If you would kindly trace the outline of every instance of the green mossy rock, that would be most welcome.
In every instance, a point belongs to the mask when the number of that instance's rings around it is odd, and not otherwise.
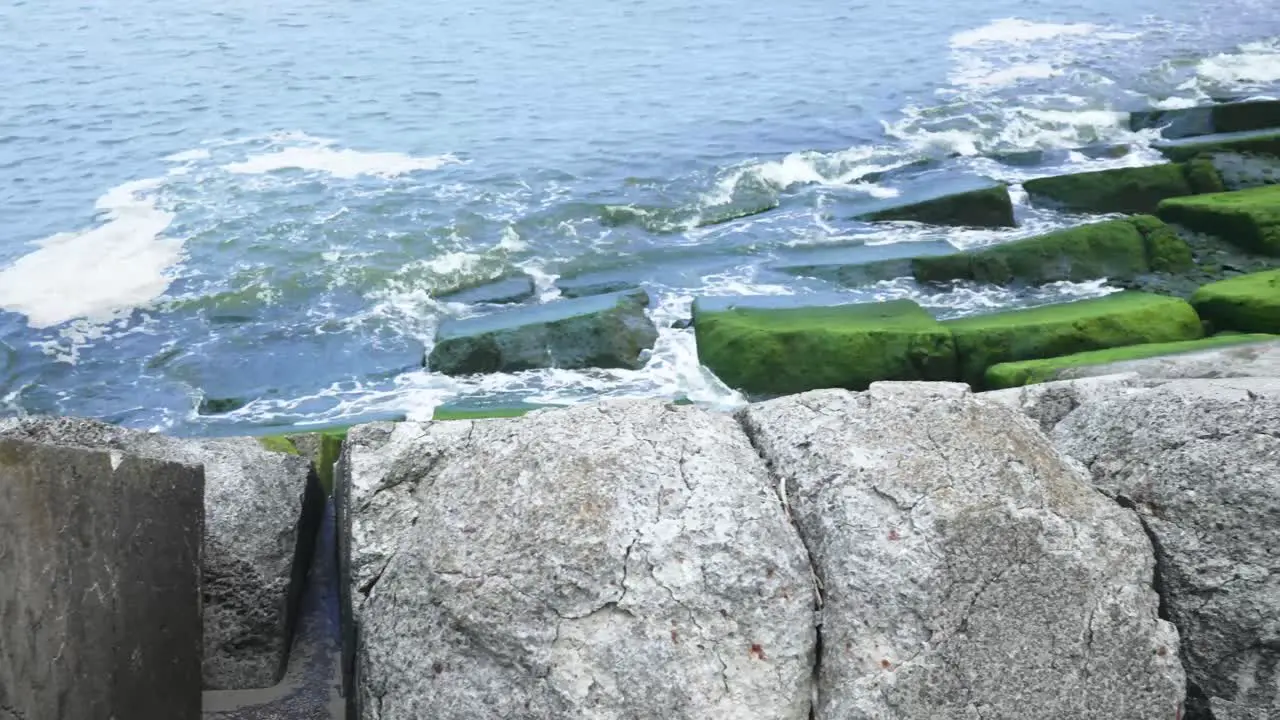
[[[289,437],[281,435],[276,435],[272,436],[263,436],[258,438],[259,444],[265,449],[269,451],[278,452],[295,455],[300,454],[297,447]]]
[[[1255,132],[1237,132],[1203,136],[1185,140],[1176,140],[1152,145],[1165,157],[1175,162],[1187,161],[1203,154],[1232,153],[1271,156],[1280,156],[1280,130],[1267,130]]]
[[[1008,388],[1057,380],[1061,371],[1072,368],[1188,353],[1219,347],[1276,340],[1278,336],[1263,334],[1232,334],[1179,342],[1143,344],[1085,352],[1045,359],[1003,363],[991,366],[986,370],[984,386],[989,389]]]
[[[824,388],[864,389],[878,380],[954,380],[956,376],[956,353],[950,333],[925,310],[908,299],[880,303],[791,308],[738,308],[714,312],[696,312],[695,331],[699,360],[728,385],[754,395],[780,395]]]
[[[1033,201],[1067,210],[1098,213],[1153,213],[1160,201],[1167,198],[1191,195],[1195,192],[1183,165],[1170,163],[1156,166],[1121,168],[1035,179],[1024,182],[1023,186]]]
[[[948,256],[916,258],[912,261],[913,277],[922,282],[943,282],[953,280],[966,280],[1004,285],[1038,285],[1060,281],[1079,282],[1101,278],[1127,280],[1152,271],[1154,266],[1161,270],[1189,267],[1192,261],[1190,251],[1177,235],[1155,217],[1143,216],[1139,218],[1100,222]]]
[[[1087,351],[1140,344],[1198,339],[1204,334],[1200,319],[1186,301],[1177,298],[1134,292],[1123,292],[1099,298],[1043,307],[962,318],[942,323],[954,336],[963,379],[976,387],[982,386],[987,368],[1002,363],[1057,357]]]
[[[858,219],[872,221],[912,221],[937,225],[980,227],[1015,227],[1011,198],[1006,185],[1000,185],[942,196],[911,204],[888,208],[858,216]]]
[[[532,405],[511,407],[486,407],[478,408],[439,406],[435,408],[432,419],[436,421],[446,421],[469,420],[520,417],[544,406]]]
[[[1207,285],[1197,290],[1191,299],[1191,303],[1202,318],[1218,331],[1226,330],[1249,333],[1280,333],[1280,269],[1236,277]]]
[[[1194,107],[1131,112],[1130,127],[1133,131],[1163,127],[1162,133],[1164,137],[1173,139],[1208,135],[1214,133],[1231,133],[1261,130],[1280,127],[1280,101],[1270,100],[1232,102]]]
[[[1280,184],[1242,190],[1166,200],[1159,205],[1158,214],[1165,221],[1179,224],[1196,231],[1217,235],[1246,251],[1280,258]]]
[[[1219,193],[1227,190],[1222,177],[1211,156],[1201,155],[1187,161],[1183,166],[1189,184],[1195,194]]]
[[[426,362],[431,369],[450,375],[519,371],[538,368],[622,368],[637,369],[643,365],[642,352],[653,347],[658,335],[656,327],[645,312],[649,296],[642,290],[565,300],[479,317],[443,322],[437,332],[435,345]]]

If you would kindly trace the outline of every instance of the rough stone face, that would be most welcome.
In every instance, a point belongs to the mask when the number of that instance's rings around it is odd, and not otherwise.
[[[1118,373],[1075,380],[1052,381],[1025,386],[985,392],[980,395],[983,399],[996,402],[1019,411],[1036,422],[1044,432],[1048,433],[1070,413],[1082,406],[1120,395],[1124,395],[1149,389],[1150,384],[1142,380],[1137,373]]]
[[[359,633],[353,678],[363,720],[525,718],[809,718],[815,650],[814,589],[804,547],[780,504],[762,461],[731,416],[653,401],[616,401],[507,419],[364,425],[350,431],[339,466],[339,502],[348,545],[343,553],[347,616]]]
[[[1188,679],[1208,697],[1239,705],[1241,714],[1264,708],[1270,718],[1280,714],[1280,522],[1280,379],[1176,380],[1144,393],[1089,405],[1068,416],[1051,434],[1058,447],[1087,465],[1098,488],[1136,507],[1155,543],[1165,606],[1180,632]]]
[[[201,710],[199,547],[202,524],[202,472],[198,467],[11,439],[0,439],[0,719],[19,720],[120,718],[134,720],[197,720]]]
[[[205,525],[202,559],[204,638],[203,676],[205,689],[242,689],[275,685],[284,669],[293,614],[298,602],[323,501],[306,458],[266,450],[256,438],[179,439],[131,430],[90,420],[67,418],[40,418],[0,424],[0,436],[23,437],[57,445],[114,450],[191,465],[205,466]]]
[[[1060,456],[1031,422],[1011,410],[969,394],[963,385],[879,382],[862,394],[829,389],[765,402],[743,410],[744,425],[777,474],[825,592],[816,718],[1066,718],[1175,719],[1185,692],[1175,629],[1158,618],[1151,546],[1136,517],[1093,490],[1076,467]]]

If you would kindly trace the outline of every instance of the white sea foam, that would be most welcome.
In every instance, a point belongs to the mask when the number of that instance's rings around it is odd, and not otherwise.
[[[908,160],[890,149],[876,146],[856,146],[845,150],[827,153],[815,151],[792,152],[779,160],[746,163],[728,171],[702,199],[705,206],[710,207],[730,204],[742,187],[763,186],[775,192],[785,191],[801,185],[839,186],[880,198],[896,197],[897,190],[873,183],[859,180],[871,174],[888,171],[906,164]]]
[[[339,149],[323,145],[290,147],[263,154],[253,155],[243,161],[230,163],[223,167],[230,172],[241,174],[264,174],[279,170],[292,169],[321,172],[343,179],[352,179],[362,176],[373,176],[392,178],[418,171],[436,170],[446,165],[460,162],[458,158],[450,154],[427,156],[413,156],[397,152],[364,152],[348,149]]]
[[[1064,36],[1088,36],[1097,32],[1097,26],[1086,23],[1067,24],[1039,23],[1017,18],[1003,18],[991,22],[986,25],[954,34],[949,41],[952,48],[969,48],[987,45],[1026,44]]]
[[[1238,52],[1219,54],[1202,60],[1196,67],[1197,81],[1207,81],[1212,85],[1226,89],[1241,89],[1265,87],[1280,83],[1280,37],[1272,40],[1243,44]]]
[[[190,163],[208,159],[211,157],[211,153],[208,149],[202,148],[198,148],[172,154],[162,159],[165,161],[173,163]]]
[[[72,233],[61,233],[34,243],[39,247],[0,272],[0,307],[26,315],[30,326],[40,328],[54,326],[80,317],[102,322],[149,303],[163,294],[171,282],[170,269],[182,259],[183,239],[163,237],[175,215],[158,207],[155,191],[164,183],[163,177],[125,183],[110,190],[97,200],[96,209],[104,214],[101,223],[91,229]]]

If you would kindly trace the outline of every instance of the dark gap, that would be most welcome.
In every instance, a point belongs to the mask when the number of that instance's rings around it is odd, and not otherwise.
[[[292,652],[308,576],[322,521],[326,502],[325,493],[321,487],[316,467],[312,464],[309,470],[300,516],[298,520],[296,542],[290,581],[286,601],[284,646],[287,650],[282,656],[275,678],[277,683],[283,680],[288,668],[288,663]]]

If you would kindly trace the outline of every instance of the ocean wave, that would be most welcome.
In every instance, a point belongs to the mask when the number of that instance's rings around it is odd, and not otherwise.
[[[1181,89],[1192,90],[1207,86],[1211,90],[1238,92],[1253,90],[1264,90],[1277,91],[1280,84],[1280,38],[1240,45],[1238,52],[1218,54],[1198,62],[1195,71],[1196,77],[1185,84]]]
[[[254,154],[241,161],[229,163],[223,166],[229,173],[259,175],[281,170],[300,170],[324,173],[340,179],[353,179],[363,176],[394,178],[415,172],[437,170],[445,166],[462,162],[457,156],[450,154],[415,156],[399,152],[373,152],[334,147],[335,141],[319,138],[308,138],[303,140],[294,136],[292,145],[276,149],[266,153]]]

